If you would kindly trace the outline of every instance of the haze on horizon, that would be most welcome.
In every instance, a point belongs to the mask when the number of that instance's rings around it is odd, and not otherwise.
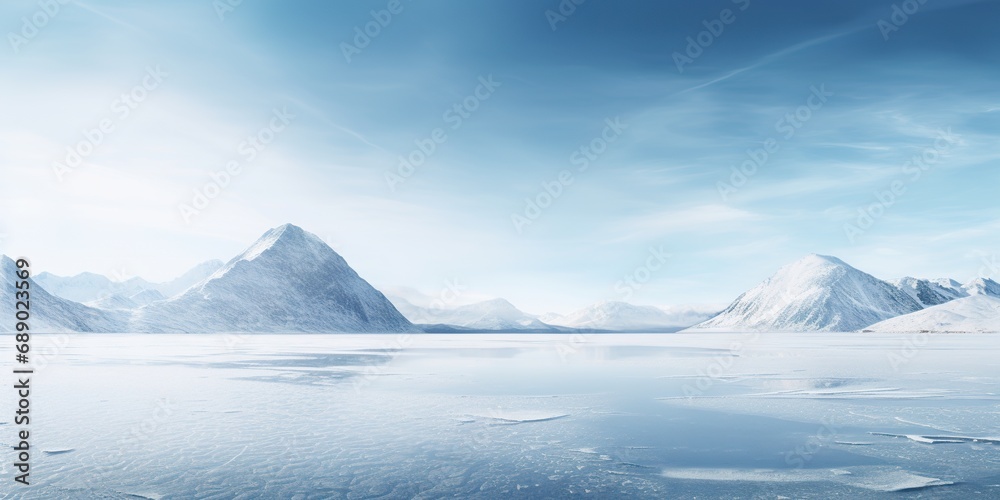
[[[8,43],[0,51],[7,76],[0,84],[0,101],[13,119],[0,126],[0,164],[5,192],[0,202],[0,253],[32,257],[36,268],[67,276],[85,271],[166,281],[208,259],[229,260],[270,228],[290,222],[320,236],[377,288],[412,287],[433,295],[456,281],[473,297],[504,297],[525,310],[566,312],[602,299],[656,305],[726,303],[785,264],[811,253],[833,255],[879,278],[1000,276],[1000,220],[996,136],[1000,131],[999,40],[993,33],[1000,4],[983,1],[934,1],[901,16],[891,1],[737,1],[620,3],[590,0],[560,14],[559,1],[401,2],[387,18],[388,0],[332,4],[312,0],[297,6],[247,3],[217,12],[214,3],[194,0],[142,6],[104,0],[66,3],[28,38],[22,18],[31,24],[41,8],[34,0],[17,0],[0,6]],[[109,127],[78,167],[59,173],[53,166],[103,124]],[[212,183],[226,184],[196,215],[183,211]],[[649,279],[625,296],[619,283],[646,268]],[[384,24],[368,42],[357,34],[373,22]]]

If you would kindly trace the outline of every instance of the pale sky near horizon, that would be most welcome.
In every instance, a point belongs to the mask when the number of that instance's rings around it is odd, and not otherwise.
[[[905,13],[892,6],[917,7],[917,0],[786,0],[638,1],[589,0],[559,15],[559,0],[402,1],[396,14],[385,15],[390,0],[348,2],[247,2],[220,12],[211,0],[186,0],[162,4],[102,0],[68,1],[50,14],[35,0],[12,0],[1,4],[0,107],[8,118],[0,126],[0,253],[31,257],[37,269],[65,276],[87,271],[166,282],[204,260],[232,258],[271,227],[291,222],[323,238],[376,287],[412,287],[433,295],[457,280],[472,297],[504,297],[528,312],[566,312],[603,299],[655,305],[726,304],[782,266],[811,252],[833,255],[880,278],[1000,276],[1000,148],[1000,40],[995,33],[1000,1],[933,0]],[[181,212],[233,162],[241,168],[196,216]],[[67,162],[67,150],[86,142],[80,165],[57,173],[54,164]],[[417,158],[434,149],[399,182],[401,156]],[[545,209],[526,208],[526,199],[552,198],[544,186],[558,194]],[[246,138],[259,134],[272,141],[252,152]],[[749,161],[753,175],[734,179],[732,170]],[[861,208],[875,210],[870,226],[862,229]],[[624,292],[625,276],[646,281]]]

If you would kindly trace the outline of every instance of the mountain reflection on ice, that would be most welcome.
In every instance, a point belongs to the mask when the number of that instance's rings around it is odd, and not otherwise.
[[[905,496],[956,498],[1000,496],[998,337],[986,335],[936,335],[917,344],[905,336],[860,334],[480,335],[390,335],[105,335],[35,336],[36,350],[56,344],[32,380],[33,486],[0,489],[2,498],[554,498],[578,496],[637,498],[789,497],[793,498],[874,497],[890,492]],[[11,445],[14,426],[0,415],[0,445]],[[9,463],[0,475],[3,484],[13,485]],[[9,342],[0,355],[9,358]]]

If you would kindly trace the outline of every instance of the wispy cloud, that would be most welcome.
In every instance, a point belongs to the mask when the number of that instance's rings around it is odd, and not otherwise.
[[[857,27],[848,30],[807,40],[793,45],[767,55],[761,58],[756,62],[750,65],[733,70],[724,75],[686,89],[679,91],[675,95],[683,94],[705,88],[730,79],[746,72],[760,68],[791,54],[841,38],[859,31],[862,27]]]
[[[146,32],[140,28],[115,16],[108,14],[105,10],[96,8],[89,4],[82,2],[79,0],[72,0],[72,3],[105,19],[139,33],[145,34]]]

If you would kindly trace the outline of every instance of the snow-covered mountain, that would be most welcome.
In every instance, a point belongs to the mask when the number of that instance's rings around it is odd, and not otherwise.
[[[512,331],[555,332],[559,329],[539,321],[536,317],[521,311],[505,299],[494,299],[452,308],[424,307],[415,305],[405,298],[390,295],[389,298],[399,311],[413,323],[428,325],[447,325],[475,331]]]
[[[986,295],[1000,298],[1000,283],[988,278],[977,278],[962,286],[963,290],[969,295]]]
[[[812,254],[782,268],[773,276],[742,295],[719,315],[688,330],[692,332],[711,330],[721,331],[856,331],[883,320],[921,310],[922,306],[911,296],[892,285],[854,268],[837,258]]]
[[[888,282],[894,286],[904,292],[924,307],[931,307],[969,295],[958,282],[950,279],[943,279],[931,280],[906,277]]]
[[[130,296],[155,286],[141,278],[132,278],[123,282],[117,282],[98,274],[86,272],[70,277],[62,277],[46,272],[42,272],[36,277],[36,281],[52,294],[71,301],[83,303],[101,300],[115,295]]]
[[[29,278],[30,317],[28,323],[32,332],[39,333],[85,332],[126,332],[126,315],[88,307],[81,304],[52,295],[39,282]],[[3,299],[0,303],[0,315],[7,320],[0,322],[0,332],[15,332],[15,325],[12,320],[15,316],[15,301],[16,295],[15,277],[18,270],[14,261],[5,255],[0,257],[0,283]]]
[[[114,281],[104,276],[87,272],[70,277],[57,276],[47,272],[39,273],[35,280],[51,293],[62,298],[76,302],[112,305],[121,310],[127,301],[121,300],[151,289],[165,297],[173,297],[202,281],[224,265],[221,260],[212,260],[198,265],[176,279],[163,283],[151,283],[137,276],[121,282]],[[145,304],[140,300],[140,306]]]
[[[965,284],[946,278],[929,280],[907,277],[888,282],[906,293],[924,307],[932,307],[954,300],[975,295],[986,295],[994,297],[1000,297],[1000,284],[988,278],[977,278]]]
[[[676,308],[666,310],[651,306],[639,306],[617,301],[606,301],[589,306],[564,316],[556,315],[547,315],[539,318],[550,324],[580,329],[640,332],[671,332],[686,328],[704,321],[715,315],[719,309],[710,312],[692,307]]]
[[[1000,298],[984,294],[975,294],[905,315],[889,319],[864,328],[865,332],[932,332],[936,333],[957,332],[1000,332]]]
[[[366,282],[338,254],[319,238],[290,223],[268,231],[250,247],[205,279],[177,297],[152,303],[134,311],[130,327],[132,331],[193,333],[206,332],[400,332],[417,330],[381,293]]]
[[[787,266],[716,314],[707,308],[677,307],[668,309],[605,301],[567,315],[549,314],[541,317],[523,312],[505,299],[494,299],[453,307],[437,307],[442,302],[405,288],[405,295],[388,298],[357,275],[337,253],[315,236],[289,224],[271,230],[230,262],[212,261],[201,264],[173,281],[155,284],[136,277],[122,283],[88,272],[67,279],[42,272],[32,283],[33,330],[60,332],[309,332],[494,331],[523,332],[622,331],[675,331],[695,323],[687,332],[722,331],[983,331],[1000,329],[994,307],[1000,300],[1000,283],[982,277],[961,285],[955,280],[904,278],[885,283],[833,257],[810,255]],[[13,295],[14,262],[4,256],[1,284],[6,297]],[[0,314],[14,316],[10,300],[0,304]],[[0,324],[0,332],[10,331],[10,324]]]

